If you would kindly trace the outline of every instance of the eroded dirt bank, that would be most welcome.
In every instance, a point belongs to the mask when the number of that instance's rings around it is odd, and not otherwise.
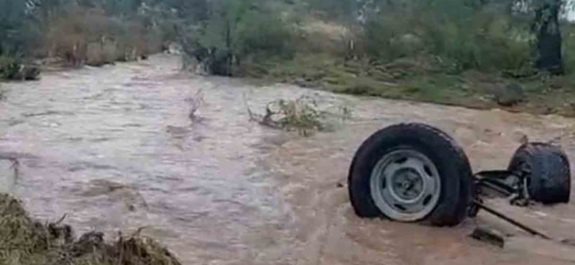
[[[118,229],[132,231],[145,226],[144,233],[165,242],[186,264],[463,264],[572,264],[575,260],[570,247],[533,239],[482,214],[476,222],[503,227],[515,236],[503,250],[467,238],[475,224],[472,220],[457,228],[437,228],[393,223],[381,220],[363,220],[355,217],[348,202],[345,184],[349,163],[355,150],[365,138],[379,128],[398,122],[411,121],[426,122],[446,130],[463,145],[470,158],[475,170],[503,168],[525,134],[532,140],[556,140],[562,143],[571,159],[575,159],[575,147],[571,142],[575,121],[555,116],[538,117],[525,114],[511,114],[499,111],[479,111],[453,107],[336,95],[284,85],[257,87],[238,80],[180,75],[178,58],[161,55],[153,57],[149,61],[47,74],[38,82],[2,84],[7,98],[0,102],[0,154],[20,160],[20,175],[12,189],[37,217],[57,220],[66,213],[66,222],[85,231],[93,229],[103,230],[113,237]],[[353,118],[329,132],[307,138],[266,128],[249,121],[245,102],[254,110],[262,110],[267,101],[296,98],[302,95],[313,95],[322,105],[346,106],[351,109]],[[527,222],[559,238],[575,238],[575,207],[567,205],[529,210],[512,208],[503,203],[494,202]],[[204,101],[193,122],[189,117],[193,97],[201,95]]]

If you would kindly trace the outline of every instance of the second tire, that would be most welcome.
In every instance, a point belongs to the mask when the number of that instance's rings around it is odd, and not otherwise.
[[[544,143],[527,143],[518,148],[511,161],[508,170],[525,177],[527,192],[530,199],[546,204],[564,203],[568,203],[570,199],[571,187],[571,182],[570,165],[567,156],[559,147]]]

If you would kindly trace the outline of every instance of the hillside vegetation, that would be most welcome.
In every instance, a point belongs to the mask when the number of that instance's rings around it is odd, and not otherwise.
[[[208,74],[254,78],[285,82],[343,93],[435,102],[485,108],[500,106],[513,110],[523,110],[541,113],[575,114],[574,82],[575,78],[575,28],[563,18],[573,8],[564,0],[436,0],[430,1],[396,0],[116,0],[0,0],[0,77],[26,80],[26,64],[55,58],[66,66],[97,65],[145,58],[149,54],[165,50],[172,43],[178,43],[183,52],[184,69]]]

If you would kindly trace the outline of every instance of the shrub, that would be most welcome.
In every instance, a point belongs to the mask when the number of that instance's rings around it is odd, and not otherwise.
[[[520,71],[531,66],[532,61],[531,44],[532,36],[526,24],[517,23],[514,18],[497,10],[488,9],[471,11],[465,8],[460,8],[465,15],[455,13],[433,7],[419,6],[413,3],[413,6],[401,7],[396,8],[370,16],[364,27],[364,40],[366,52],[371,58],[386,62],[392,61],[402,57],[416,57],[420,54],[425,53],[437,56],[453,64],[453,70],[460,71],[475,69],[486,71]]]
[[[141,21],[134,19],[114,17],[102,10],[97,8],[71,7],[62,14],[49,22],[49,30],[45,36],[48,52],[52,56],[63,58],[70,66],[76,66],[86,63],[90,65],[99,65],[111,63],[117,60],[122,61],[134,60],[144,55],[159,51],[161,47],[160,32],[145,28]]]
[[[571,74],[575,73],[575,24],[574,24],[568,23],[570,24],[565,25],[563,30],[564,34],[563,33],[564,43],[564,54],[566,70]]]
[[[0,56],[0,80],[21,80],[19,81],[28,80],[39,80],[40,70],[39,66],[28,64],[23,64],[20,60],[13,57],[4,56]]]
[[[258,5],[248,0],[228,1],[213,1],[210,6],[211,10],[210,14],[200,27],[188,27],[188,31],[183,33],[185,35],[180,37],[180,42],[185,53],[184,57],[186,64],[194,60],[203,65],[209,73],[219,75],[231,75],[236,72],[234,68],[240,65],[246,60],[252,61],[262,57],[266,58],[278,56],[286,57],[292,56],[291,41],[291,31],[284,21],[263,2],[257,1]]]
[[[272,14],[255,11],[252,11],[245,14],[242,18],[238,26],[237,38],[238,52],[239,56],[246,56],[256,54],[260,54],[282,56],[290,56],[294,53],[291,47],[291,33],[287,25],[280,19]]]
[[[265,115],[259,115],[252,112],[248,106],[248,111],[251,120],[259,122],[260,124],[268,127],[290,131],[296,131],[303,136],[310,136],[315,132],[325,129],[324,119],[325,113],[319,110],[316,101],[309,97],[303,96],[294,100],[287,100],[281,99],[270,102],[266,105]]]
[[[405,22],[394,17],[383,15],[379,15],[376,17],[368,20],[364,28],[365,32],[364,41],[367,54],[371,57],[380,60],[388,62],[404,56],[408,55],[409,51],[402,45],[394,40],[396,40],[406,34],[410,33]]]
[[[85,64],[92,66],[101,66],[107,64],[113,63],[114,61],[118,59],[119,52],[117,48],[117,44],[114,42],[106,42],[104,43],[90,43],[87,45],[86,58]]]
[[[15,58],[6,56],[0,56],[0,79],[15,79],[18,74],[20,71],[20,64]]]

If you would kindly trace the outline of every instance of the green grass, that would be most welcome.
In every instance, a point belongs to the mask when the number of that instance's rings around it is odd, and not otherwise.
[[[461,106],[482,109],[496,108],[540,114],[547,114],[554,113],[567,116],[575,116],[575,75],[570,75],[559,77],[552,77],[540,75],[527,78],[510,78],[498,73],[485,73],[474,71],[453,74],[431,67],[420,67],[421,63],[416,60],[405,60],[397,63],[385,64],[363,61],[346,61],[323,54],[308,54],[288,60],[268,60],[264,63],[252,63],[247,65],[243,74],[248,77],[264,78],[269,81],[291,83],[306,87],[339,93],[363,96],[369,96]],[[525,89],[526,98],[524,102],[512,107],[500,107],[493,99],[493,91],[510,83],[518,83]],[[252,69],[261,69],[256,72]]]

